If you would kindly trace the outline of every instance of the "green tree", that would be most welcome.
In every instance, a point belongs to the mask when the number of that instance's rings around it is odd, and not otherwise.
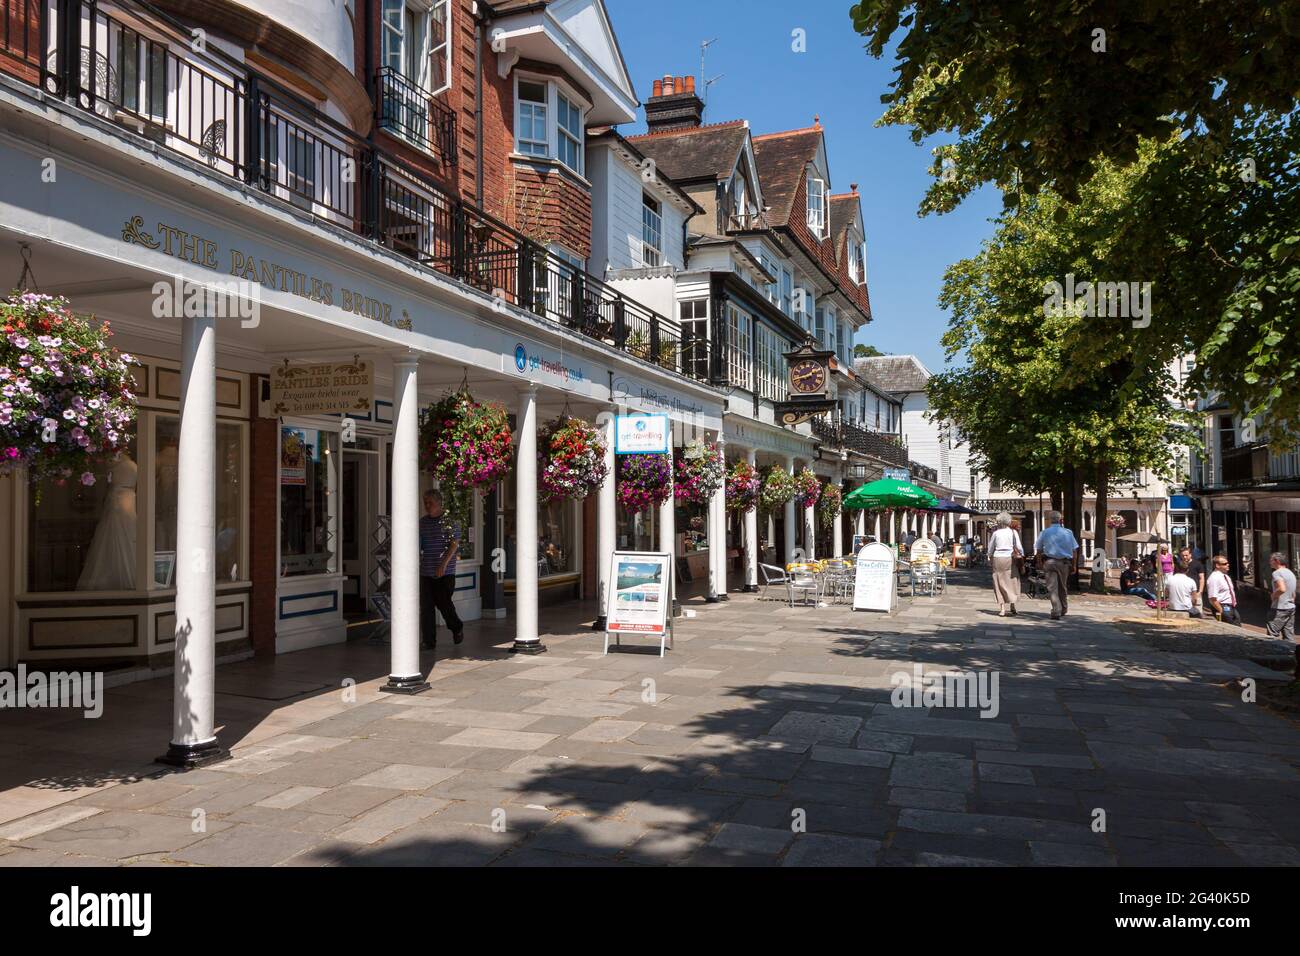
[[[1300,59],[1300,0],[1253,4],[1224,0],[935,0],[861,0],[850,13],[872,56],[881,57],[896,34],[897,79],[886,96],[882,124],[908,126],[916,143],[938,134],[950,140],[935,148],[934,181],[921,204],[922,212],[948,212],[975,188],[994,182],[1011,210],[1045,190],[1052,192],[1057,224],[1071,214],[1070,205],[1089,201],[1091,183],[1125,169],[1136,174],[1124,183],[1125,203],[1092,209],[1106,273],[1075,273],[1093,281],[1150,281],[1153,312],[1137,326],[1121,315],[1078,329],[1066,343],[1078,361],[1062,372],[1076,382],[1091,374],[1117,346],[1139,356],[1135,370],[1197,352],[1194,386],[1264,420],[1275,445],[1292,445],[1300,434],[1300,230],[1300,124],[1294,66]]]
[[[864,358],[881,356],[885,354],[873,346],[859,343],[854,346],[854,358]]]

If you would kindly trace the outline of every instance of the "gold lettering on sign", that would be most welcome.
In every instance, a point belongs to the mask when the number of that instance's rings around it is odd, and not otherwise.
[[[354,359],[354,361],[292,366],[286,362],[271,371],[271,414],[275,416],[305,414],[342,414],[352,412],[370,413],[373,403],[374,378],[372,361]]]
[[[335,283],[233,247],[229,252],[228,274],[248,282],[258,282],[264,287],[291,294],[396,328],[412,330],[410,314],[403,308],[401,319],[393,319],[392,304],[358,290],[337,287]],[[221,271],[221,250],[217,243],[198,234],[165,222],[157,222],[156,236],[144,230],[144,218],[137,215],[127,220],[121,233],[123,242],[138,244],[192,264],[216,271]]]

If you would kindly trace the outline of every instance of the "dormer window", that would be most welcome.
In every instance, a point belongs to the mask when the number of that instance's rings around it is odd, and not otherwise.
[[[827,185],[825,181],[810,174],[807,183],[807,225],[817,238],[825,238],[828,230],[829,214],[828,206],[829,200]]]
[[[642,222],[643,227],[642,240],[642,265],[647,268],[658,267],[662,262],[662,219],[661,204],[651,196],[643,193]]]
[[[866,284],[866,245],[864,241],[854,241],[852,247],[852,252],[850,258],[850,270],[852,279],[859,284]]]

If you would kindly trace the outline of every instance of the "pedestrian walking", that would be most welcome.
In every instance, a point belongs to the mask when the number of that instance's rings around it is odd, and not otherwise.
[[[1294,616],[1295,612],[1296,580],[1295,574],[1288,566],[1288,557],[1279,551],[1270,555],[1270,565],[1272,572],[1271,604],[1266,626],[1269,636],[1295,642]]]
[[[1023,556],[1023,546],[1018,532],[1010,527],[1012,518],[1004,511],[996,517],[997,529],[990,537],[989,548],[993,572],[993,589],[999,608],[999,616],[1005,617],[1009,611],[1013,616],[1017,614],[1015,606],[1020,594],[1019,581],[1015,572],[1016,559]]]
[[[1051,619],[1058,620],[1068,612],[1068,578],[1079,544],[1073,532],[1061,524],[1062,514],[1054,510],[1047,515],[1047,525],[1038,536],[1035,547],[1036,554],[1042,563],[1051,605]]]
[[[1234,583],[1229,572],[1229,562],[1224,554],[1214,556],[1212,571],[1206,581],[1206,592],[1208,603],[1220,621],[1240,626],[1241,620],[1238,609]]]
[[[420,559],[420,622],[422,647],[432,649],[436,644],[438,612],[451,631],[454,644],[459,645],[463,639],[463,624],[454,605],[456,560],[461,534],[459,526],[444,510],[443,496],[438,490],[430,490],[423,495],[425,514],[419,520]]]

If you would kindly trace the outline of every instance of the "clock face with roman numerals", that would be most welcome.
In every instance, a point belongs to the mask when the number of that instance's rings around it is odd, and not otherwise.
[[[823,392],[826,384],[826,371],[824,366],[818,361],[811,359],[803,359],[791,365],[789,375],[792,392],[800,394],[813,394]]]

